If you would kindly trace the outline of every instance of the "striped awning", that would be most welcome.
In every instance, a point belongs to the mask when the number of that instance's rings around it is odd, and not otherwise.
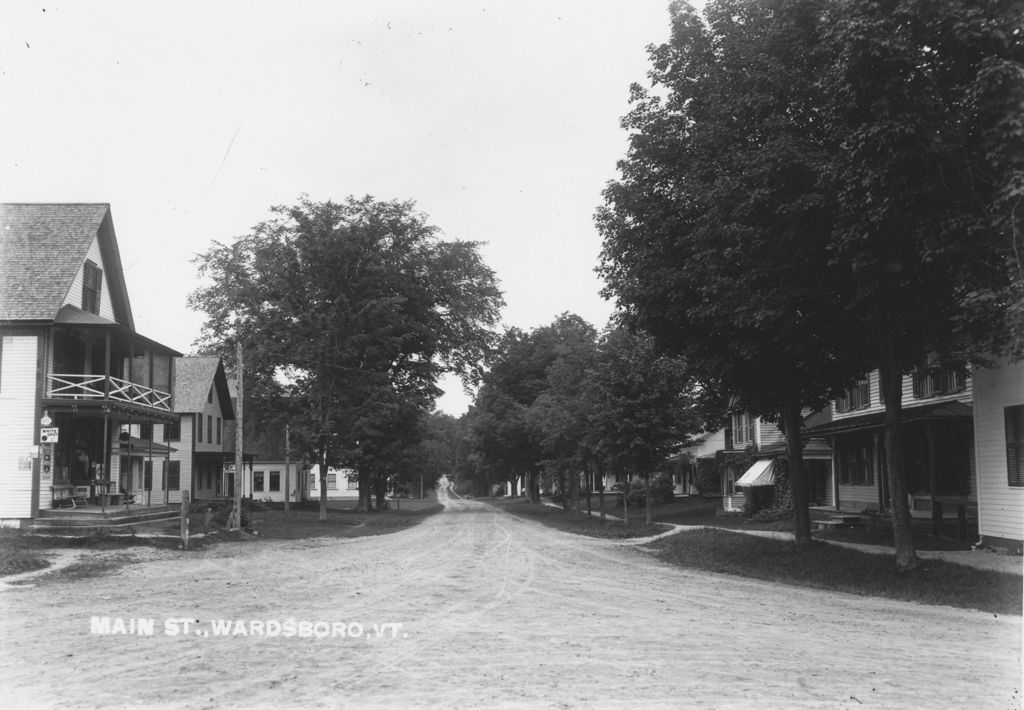
[[[762,459],[755,462],[734,484],[739,487],[766,486],[774,484],[774,474],[773,467],[774,459]]]

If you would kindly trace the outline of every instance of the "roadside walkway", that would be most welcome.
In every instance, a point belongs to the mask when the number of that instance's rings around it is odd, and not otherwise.
[[[931,551],[920,550],[916,553],[920,559],[939,559],[978,569],[1000,571],[1024,576],[1024,558],[1018,556],[1002,555],[983,550]],[[709,525],[685,525],[654,521],[658,524],[671,526],[672,529],[653,536],[614,541],[622,545],[643,545],[687,530],[714,529],[760,537],[784,540],[794,540],[794,534],[789,532],[762,530],[750,530]],[[895,555],[895,549],[887,546],[855,543],[829,540],[821,540],[830,544],[874,554]],[[610,520],[621,521],[621,517],[606,513],[605,517]],[[562,506],[549,501],[541,501],[546,505],[560,509]],[[600,516],[599,511],[591,511],[591,515]]]

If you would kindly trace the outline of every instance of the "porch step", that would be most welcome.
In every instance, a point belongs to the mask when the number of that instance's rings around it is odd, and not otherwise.
[[[813,521],[818,530],[842,528],[853,528],[862,525],[863,521],[860,516],[854,515],[834,515],[825,520]]]

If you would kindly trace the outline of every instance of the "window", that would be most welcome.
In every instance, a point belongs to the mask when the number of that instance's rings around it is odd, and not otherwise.
[[[327,486],[328,490],[337,490],[337,474],[328,473],[327,478]]]
[[[313,473],[308,473],[308,484],[307,489],[313,489],[317,488],[318,483],[317,482],[317,476]]]
[[[213,433],[212,435],[213,427],[213,416],[207,416],[207,442],[213,444]]]
[[[180,461],[165,461],[165,475],[166,491],[179,490],[180,486]]]
[[[219,446],[222,442],[222,421],[220,417],[217,417],[216,424],[216,435],[217,443]]]
[[[273,492],[280,491],[280,471],[270,471],[269,478],[269,491]]]
[[[358,474],[347,474],[347,490],[358,490]]]
[[[139,424],[139,438],[147,441],[152,440],[153,424],[148,422]]]
[[[83,274],[83,283],[82,310],[95,314],[99,314],[102,289],[102,270],[98,268],[96,264],[89,260],[84,263]]]
[[[868,378],[863,378],[846,390],[842,396],[836,399],[836,411],[843,412],[865,408],[870,406],[871,402],[870,395],[870,386]]]
[[[181,441],[181,419],[176,419],[173,421],[165,424],[164,429],[164,441]]]
[[[873,485],[874,480],[872,454],[873,448],[870,436],[846,437],[837,444],[837,460],[839,471],[839,483],[845,485]]]
[[[143,486],[144,490],[148,491],[152,490],[152,479],[153,477],[152,460],[144,460],[144,470],[143,474],[144,482]]]
[[[254,474],[253,484],[253,488],[254,492],[264,492],[264,471],[255,471]]]
[[[913,397],[918,398],[927,398],[961,392],[966,388],[966,372],[962,367],[940,363],[936,357],[932,356],[927,363],[916,368],[913,374]]]
[[[1008,485],[1016,487],[1024,487],[1024,404],[1004,408]]]
[[[197,415],[197,438],[199,443],[203,443],[203,416],[201,413]]]
[[[752,418],[748,412],[732,414],[733,438],[734,444],[739,445],[746,445],[753,442],[753,422]]]

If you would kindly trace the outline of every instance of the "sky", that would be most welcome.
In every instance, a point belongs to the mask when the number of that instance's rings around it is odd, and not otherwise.
[[[612,312],[595,271],[601,244],[592,219],[606,183],[617,176],[616,162],[625,156],[628,135],[620,126],[632,82],[644,82],[649,66],[646,46],[669,38],[668,0],[368,1],[296,2],[30,2],[3,0],[0,17],[0,202],[109,202],[138,332],[184,353],[191,351],[204,317],[187,309],[187,295],[199,285],[193,256],[250,231],[275,205],[293,204],[302,193],[315,200],[342,200],[350,195],[413,201],[447,239],[478,241],[505,294],[503,325],[529,329],[550,323],[560,312],[575,312],[601,329]],[[437,407],[457,417],[470,402],[456,379],[447,379]]]

